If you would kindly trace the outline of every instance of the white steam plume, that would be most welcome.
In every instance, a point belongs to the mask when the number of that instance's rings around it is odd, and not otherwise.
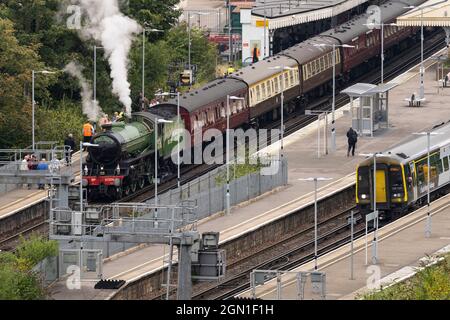
[[[74,77],[77,78],[81,86],[82,108],[84,114],[92,121],[97,121],[102,111],[99,106],[98,101],[93,102],[92,97],[93,92],[90,85],[83,75],[82,72],[83,67],[74,62],[70,62],[69,64],[65,66],[64,70]]]
[[[101,43],[104,49],[104,53],[109,62],[111,70],[112,86],[113,93],[117,95],[122,104],[125,106],[127,115],[131,115],[131,105],[132,101],[130,96],[131,92],[128,80],[128,55],[132,44],[133,36],[142,30],[137,22],[121,13],[117,0],[75,0],[76,4],[80,5],[88,17],[89,21],[87,27],[82,30],[83,37],[91,38]]]

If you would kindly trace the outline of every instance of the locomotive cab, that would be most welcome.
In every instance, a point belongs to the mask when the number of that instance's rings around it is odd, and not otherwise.
[[[411,185],[410,180],[405,178],[405,170],[403,164],[390,157],[381,157],[376,159],[376,174],[374,177],[373,158],[366,160],[359,165],[357,169],[356,198],[356,202],[362,216],[366,215],[373,212],[374,196],[376,192],[376,207],[380,214],[380,219],[389,219],[398,213],[402,213],[407,204],[408,196],[408,185]],[[374,189],[374,183],[376,184]]]

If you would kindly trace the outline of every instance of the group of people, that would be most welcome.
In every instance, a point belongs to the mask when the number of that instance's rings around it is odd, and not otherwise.
[[[47,171],[54,172],[60,168],[60,163],[58,159],[54,159],[49,163],[44,157],[40,160],[38,160],[36,155],[34,154],[30,154],[32,155],[25,155],[24,159],[22,161],[20,168],[21,171],[36,170]],[[45,185],[43,184],[39,184],[37,188],[42,190],[45,189]],[[26,186],[30,189],[32,188],[31,183]]]

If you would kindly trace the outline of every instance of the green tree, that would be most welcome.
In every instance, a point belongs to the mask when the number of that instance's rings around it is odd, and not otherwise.
[[[0,119],[0,145],[3,147],[10,147],[30,144],[31,128],[31,103],[30,98],[31,70],[39,70],[43,68],[43,64],[39,61],[38,46],[34,45],[25,46],[20,44],[15,36],[15,31],[13,23],[7,19],[0,18]],[[46,96],[49,94],[45,89],[55,77],[38,77],[36,80],[36,95]]]
[[[22,238],[19,246],[14,254],[9,252],[0,252],[0,300],[29,300],[44,299],[46,294],[45,289],[40,280],[39,274],[32,271],[32,268],[39,262],[49,257],[58,255],[58,243],[55,241],[49,241],[37,236],[34,236],[27,240]]]

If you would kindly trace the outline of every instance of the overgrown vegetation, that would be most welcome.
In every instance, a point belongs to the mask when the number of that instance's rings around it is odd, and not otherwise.
[[[88,81],[93,81],[93,48],[94,42],[81,40],[76,30],[69,30],[66,25],[67,14],[65,8],[67,1],[53,0],[40,1],[30,0],[6,0],[0,2],[0,148],[25,147],[31,145],[31,70],[62,70],[69,62],[74,61],[84,67],[83,74]],[[168,90],[168,78],[176,79],[188,57],[188,37],[186,25],[176,26],[180,12],[174,7],[178,0],[155,1],[151,0],[133,0],[122,11],[142,25],[146,22],[153,28],[161,29],[161,33],[149,32],[145,40],[146,51],[145,90],[147,98],[151,99],[157,89]],[[81,125],[86,119],[81,113],[81,102],[79,82],[65,73],[36,75],[35,91],[36,111],[36,140],[54,140],[62,142],[66,133],[70,132],[79,137],[81,133]],[[197,79],[200,84],[210,80],[215,77],[216,46],[208,42],[202,31],[193,27],[191,35],[192,39],[191,62],[198,67]],[[103,110],[110,115],[115,111],[120,111],[123,107],[111,92],[110,66],[99,49],[97,57],[97,98]],[[138,98],[141,91],[143,37],[136,36],[129,57],[129,80],[131,84],[131,95],[134,110],[138,109]]]
[[[41,237],[34,236],[27,240],[22,238],[19,245],[14,253],[6,252],[0,252],[0,300],[29,300],[46,299],[46,294],[45,289],[41,282],[40,275],[32,271],[33,267],[43,260],[48,257],[57,256],[58,252],[58,243],[55,241],[49,241]]]
[[[443,260],[432,266],[424,268],[411,278],[402,282],[376,292],[372,292],[365,295],[361,298],[368,300],[450,300],[450,255],[446,255]]]

